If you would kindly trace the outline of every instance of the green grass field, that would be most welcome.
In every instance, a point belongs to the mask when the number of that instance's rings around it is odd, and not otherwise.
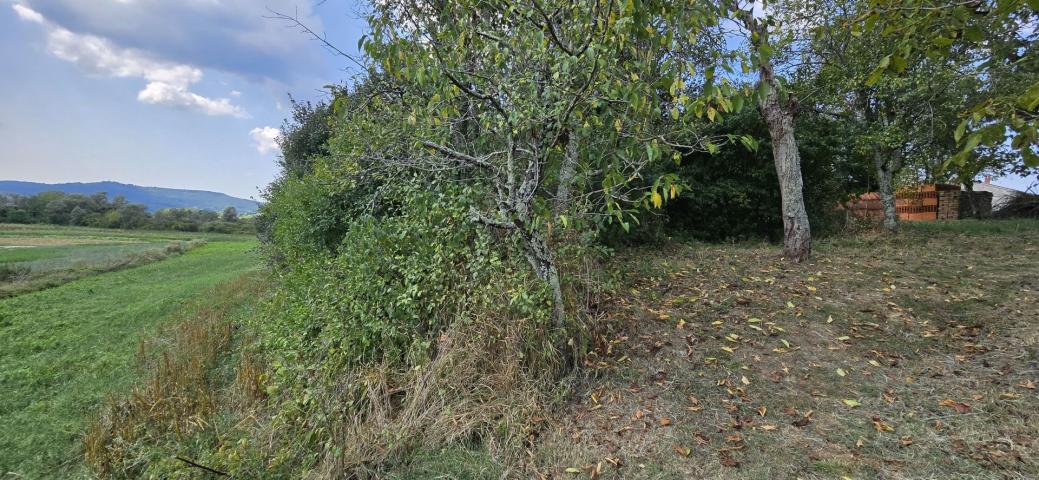
[[[12,475],[16,478],[60,478],[79,468],[82,430],[104,399],[126,390],[139,375],[134,368],[135,352],[141,340],[154,334],[188,305],[207,300],[206,295],[219,285],[260,267],[259,257],[252,252],[256,242],[242,236],[186,234],[171,232],[124,232],[111,230],[2,225],[0,229],[0,245],[17,245],[27,239],[35,239],[36,247],[0,250],[1,262],[48,262],[58,267],[71,258],[103,258],[170,241],[204,237],[210,242],[179,256],[133,268],[86,277],[52,288],[0,300],[0,476]]]
[[[56,286],[78,279],[98,274],[137,266],[178,255],[202,243],[226,241],[248,241],[249,237],[231,235],[189,232],[123,231],[119,230],[41,225],[22,225],[0,224],[0,299]]]

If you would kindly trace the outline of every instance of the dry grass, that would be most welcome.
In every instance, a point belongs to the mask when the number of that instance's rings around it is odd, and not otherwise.
[[[809,263],[794,266],[780,261],[775,246],[678,246],[633,252],[622,260],[633,276],[607,309],[612,320],[626,330],[601,341],[587,363],[587,376],[573,402],[555,417],[536,442],[530,473],[543,477],[668,478],[1039,478],[1039,322],[1039,243],[1035,228],[965,234],[938,225],[906,232],[894,238],[868,232],[823,244]]]
[[[171,328],[154,339],[140,343],[137,355],[139,366],[145,374],[144,380],[125,395],[118,396],[109,401],[99,418],[90,425],[83,440],[85,461],[97,475],[103,477],[133,477],[144,468],[144,458],[134,451],[151,441],[171,434],[175,440],[181,440],[208,426],[208,420],[216,411],[221,401],[219,388],[213,378],[214,372],[232,346],[234,328],[230,314],[242,304],[256,298],[264,287],[258,273],[244,275],[215,289],[211,298],[214,303],[191,310]],[[258,387],[257,368],[252,358],[248,356],[239,367],[239,383],[252,383],[248,394],[253,395]]]
[[[523,463],[524,451],[545,412],[555,388],[551,381],[558,368],[557,359],[539,352],[551,352],[551,344],[528,320],[481,315],[456,321],[437,341],[435,358],[422,366],[407,371],[375,367],[356,371],[339,383],[344,390],[319,396],[325,404],[319,410],[331,412],[331,417],[343,419],[333,423],[332,441],[337,447],[325,453],[316,470],[318,478],[384,478],[388,476],[408,476],[410,458],[419,452],[438,452],[451,445],[480,450],[491,464],[474,475],[480,478],[498,478]]]

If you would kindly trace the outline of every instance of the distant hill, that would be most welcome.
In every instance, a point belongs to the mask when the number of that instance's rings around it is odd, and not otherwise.
[[[18,181],[0,181],[0,193],[28,196],[50,191],[59,191],[71,194],[89,195],[100,192],[107,192],[109,199],[122,195],[128,202],[144,204],[150,212],[166,208],[193,208],[220,212],[228,206],[233,206],[241,214],[255,213],[258,208],[258,203],[251,200],[234,197],[221,193],[208,191],[139,186],[108,181],[87,183],[68,183],[52,184]]]

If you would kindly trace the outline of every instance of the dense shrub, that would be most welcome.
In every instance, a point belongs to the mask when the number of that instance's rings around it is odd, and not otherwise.
[[[1015,195],[1001,205],[994,215],[997,218],[1039,218],[1039,195],[1027,193],[1020,193]]]
[[[617,227],[608,231],[605,237],[608,242],[638,243],[666,236],[685,237],[708,241],[759,239],[781,242],[783,234],[780,193],[768,132],[757,112],[747,111],[731,117],[714,127],[713,134],[737,136],[749,135],[757,140],[756,150],[737,144],[720,146],[715,153],[699,152],[684,156],[679,164],[662,164],[658,167],[664,172],[676,173],[687,186],[674,201],[669,202],[662,212],[649,211],[641,216],[641,225],[628,235]],[[812,115],[805,115],[799,121],[798,137],[806,206],[814,234],[825,235],[839,229],[845,217],[835,208],[851,192],[866,190],[869,174],[866,161],[855,156],[833,123]]]

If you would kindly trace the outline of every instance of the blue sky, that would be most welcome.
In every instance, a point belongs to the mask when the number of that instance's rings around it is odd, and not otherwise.
[[[305,1],[279,0],[0,0],[0,58],[5,66],[0,85],[0,179],[52,182],[112,180],[142,185],[213,190],[243,197],[253,196],[275,176],[277,151],[270,138],[288,114],[288,92],[298,99],[320,99],[322,85],[342,82],[350,77],[347,60],[332,55],[305,34],[269,17],[267,8],[295,15],[346,51],[353,51],[365,28],[358,6],[350,0]]]

